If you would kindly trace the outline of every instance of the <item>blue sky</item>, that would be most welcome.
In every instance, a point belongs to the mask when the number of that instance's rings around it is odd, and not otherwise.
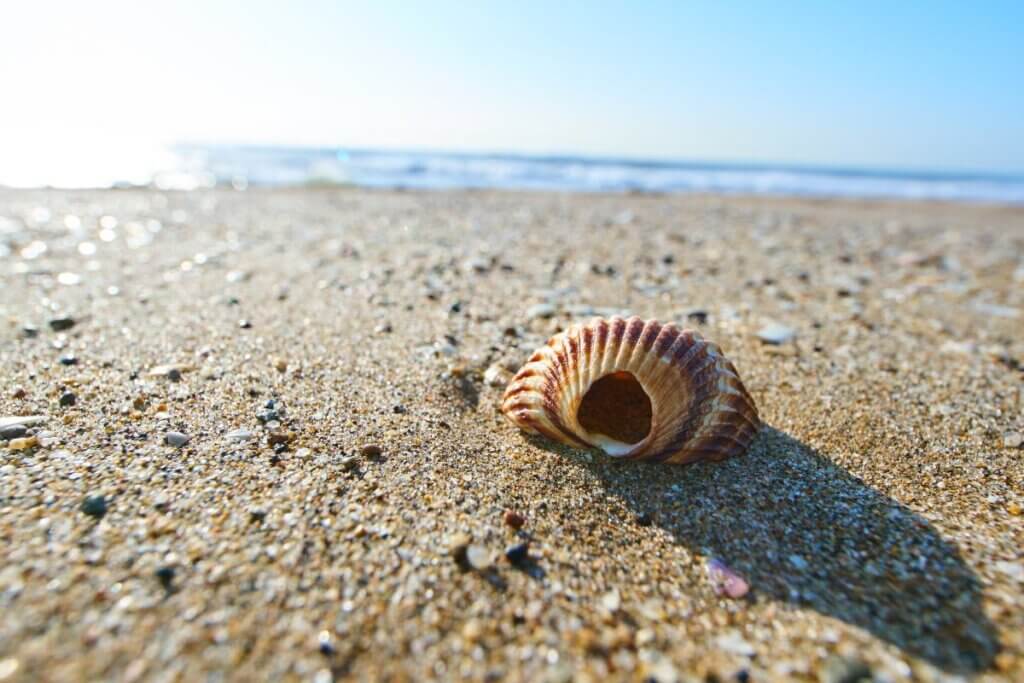
[[[10,163],[27,163],[43,149],[85,152],[117,144],[136,151],[182,141],[508,151],[757,162],[1024,172],[1024,5],[1019,3],[657,2],[639,3],[341,2],[107,2],[41,2],[5,10],[0,32],[0,145]]]

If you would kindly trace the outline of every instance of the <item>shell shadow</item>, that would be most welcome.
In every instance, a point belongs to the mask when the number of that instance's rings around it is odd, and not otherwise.
[[[753,594],[811,609],[860,628],[948,672],[967,674],[987,669],[999,647],[995,629],[983,612],[980,581],[958,552],[926,519],[871,487],[807,445],[783,432],[765,425],[745,456],[723,462],[679,467],[613,461],[601,455],[588,464],[569,448],[533,437],[533,444],[574,459],[601,480],[608,493],[621,499],[637,516],[644,515],[694,551],[720,558],[750,581]]]

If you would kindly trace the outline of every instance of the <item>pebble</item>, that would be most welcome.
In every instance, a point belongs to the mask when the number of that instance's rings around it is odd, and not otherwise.
[[[65,317],[52,318],[48,323],[50,328],[55,332],[59,332],[68,330],[75,326],[76,322],[72,317],[64,316]]]
[[[1003,445],[1005,448],[1016,449],[1021,447],[1024,442],[1024,435],[1016,432],[1011,432],[1004,435],[1003,440]]]
[[[278,372],[283,373],[287,371],[288,365],[288,361],[282,358],[275,358],[273,361],[273,366]]]
[[[513,375],[511,372],[498,363],[494,363],[488,367],[483,376],[484,382],[489,386],[498,387],[507,385]]]
[[[251,431],[243,429],[240,429],[229,432],[224,435],[227,440],[243,442],[251,439],[255,437],[255,433]]]
[[[103,517],[106,513],[108,509],[107,501],[103,495],[94,495],[86,498],[80,506],[80,511],[87,515],[98,519]]]
[[[465,551],[466,561],[470,567],[478,571],[482,571],[491,567],[492,563],[492,559],[490,553],[483,546],[477,545],[469,545]]]
[[[8,446],[9,450],[26,450],[38,446],[39,442],[37,436],[29,436],[31,437],[17,438],[9,441]]]
[[[464,570],[469,568],[467,556],[467,552],[472,540],[468,534],[462,533],[457,533],[450,538],[448,544],[448,550],[449,554]]]
[[[824,683],[851,683],[870,682],[873,678],[870,670],[861,660],[834,655],[826,660],[819,672],[819,682]]]
[[[65,392],[60,396],[59,401],[60,406],[64,407],[68,407],[73,406],[77,403],[77,396],[72,392]]]
[[[40,329],[32,325],[24,325],[22,328],[22,336],[27,339],[37,338]]]
[[[730,598],[737,599],[744,597],[750,590],[749,583],[720,560],[713,558],[707,563],[707,575],[716,595],[724,595]]]
[[[686,313],[686,319],[700,325],[706,325],[708,318],[708,312],[704,310],[695,309],[697,310],[692,310]]]
[[[165,364],[152,367],[147,374],[152,377],[166,377],[176,381],[181,379],[181,375],[185,372],[192,369],[192,367],[184,364]]]
[[[793,329],[778,323],[769,323],[760,329],[757,333],[758,338],[764,343],[774,345],[780,345],[789,341],[795,337],[796,333]]]
[[[164,442],[168,445],[178,448],[182,447],[188,443],[190,439],[188,436],[182,433],[172,431],[165,434]]]
[[[154,574],[165,590],[170,590],[172,587],[173,580],[175,576],[175,569],[170,566],[162,566],[155,571]]]
[[[803,570],[808,568],[808,562],[801,556],[797,554],[793,554],[788,557],[789,563],[795,568],[799,570]]]
[[[59,361],[61,365],[68,366],[72,366],[77,365],[79,361],[78,358],[73,355],[65,355],[60,357]]]
[[[267,441],[270,446],[286,445],[295,439],[295,435],[291,432],[273,432],[267,435]]]
[[[519,513],[512,510],[506,510],[503,515],[503,520],[505,525],[517,530],[524,526],[526,522],[525,517]]]
[[[24,437],[27,433],[27,428],[23,425],[17,424],[0,428],[0,440],[10,440]]]
[[[244,319],[240,320],[238,324],[239,328],[244,329],[251,329],[253,324],[249,321]]]
[[[505,551],[505,557],[511,564],[516,565],[524,563],[529,557],[529,542],[522,542],[509,546]]]
[[[544,303],[531,306],[526,310],[525,315],[527,319],[547,319],[552,317],[556,314],[556,309],[552,304]]]
[[[362,447],[359,454],[363,457],[373,459],[380,458],[382,454],[382,450],[381,447],[375,444],[370,444]]]
[[[24,398],[27,394],[26,395],[26,390],[22,387],[16,387],[11,395],[13,399],[20,399]]]
[[[357,467],[360,458],[356,455],[342,457],[339,463],[342,468],[346,470],[351,470]]]
[[[602,607],[603,607],[610,612],[615,612],[619,610],[621,606],[621,597],[618,591],[612,590],[602,596],[600,600]]]
[[[31,415],[29,416],[18,416],[0,417],[0,428],[16,425],[29,426],[46,422],[48,416],[40,415]]]

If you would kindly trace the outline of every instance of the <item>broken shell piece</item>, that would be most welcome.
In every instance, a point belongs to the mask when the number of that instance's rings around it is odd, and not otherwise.
[[[634,317],[626,320],[615,316],[609,320],[597,318],[585,325],[575,325],[550,339],[513,378],[504,395],[502,412],[521,429],[577,447],[598,447],[615,457],[670,463],[688,463],[704,459],[719,460],[745,452],[760,427],[757,411],[735,368],[716,345],[707,341],[697,332]]]

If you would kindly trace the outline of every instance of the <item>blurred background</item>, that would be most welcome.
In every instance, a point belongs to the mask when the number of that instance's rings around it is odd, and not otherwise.
[[[711,191],[832,196],[899,197],[1024,202],[1024,6],[1012,2],[828,3],[636,3],[290,2],[39,2],[5,6],[0,32],[0,185],[82,187],[142,184],[170,188],[338,183],[399,187],[480,187],[614,191]]]

